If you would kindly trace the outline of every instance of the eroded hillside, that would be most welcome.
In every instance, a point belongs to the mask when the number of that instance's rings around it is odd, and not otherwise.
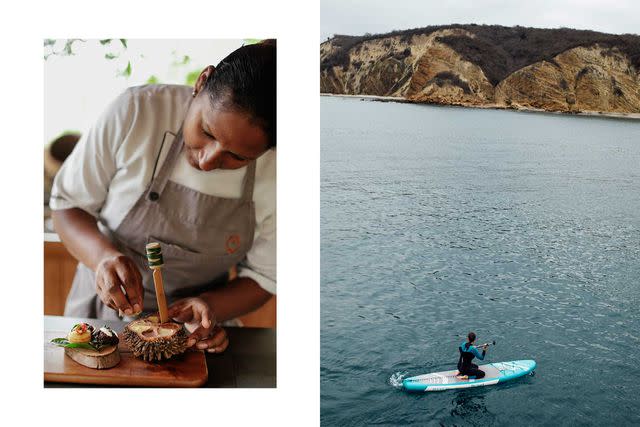
[[[321,44],[321,92],[325,93],[400,97],[410,101],[459,105],[488,106],[511,108],[531,108],[567,112],[592,112],[640,113],[640,37],[631,35],[617,36],[587,31],[567,30],[548,30],[473,25],[469,26],[435,27],[379,36],[356,37],[338,36]]]

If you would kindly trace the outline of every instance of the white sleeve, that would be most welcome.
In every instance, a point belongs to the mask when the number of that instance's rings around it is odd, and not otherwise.
[[[116,153],[132,124],[132,103],[130,91],[126,91],[112,102],[88,131],[83,134],[72,152],[56,175],[51,192],[50,207],[54,210],[66,209],[75,207],[80,208],[98,218],[105,201],[111,181],[117,170]]]
[[[238,277],[243,277],[250,278],[257,282],[262,288],[272,294],[276,294],[276,221],[276,212],[265,219],[257,228],[258,235],[254,242],[252,247],[247,254],[246,258],[238,267]]]

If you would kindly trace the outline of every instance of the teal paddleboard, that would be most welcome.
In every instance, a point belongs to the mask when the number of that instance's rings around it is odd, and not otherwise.
[[[407,378],[403,380],[403,388],[408,391],[418,391],[422,392],[439,391],[493,385],[515,379],[529,374],[532,375],[536,367],[536,362],[533,360],[516,360],[518,361],[500,362],[481,365],[478,368],[485,372],[485,377],[478,379],[460,379],[455,375],[459,372],[455,370],[431,373]]]

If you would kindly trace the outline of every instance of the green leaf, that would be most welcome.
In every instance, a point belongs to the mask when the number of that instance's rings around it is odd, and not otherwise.
[[[105,45],[110,43],[112,39],[101,39],[103,40],[99,40],[99,41],[101,45]]]
[[[67,348],[83,348],[97,351],[99,349],[88,343],[73,343],[69,342],[66,338],[56,338],[51,340],[52,343],[59,346]]]
[[[185,79],[185,84],[189,86],[194,86],[201,72],[200,70],[196,70],[189,73],[187,75]]]
[[[44,42],[44,47],[51,46],[53,46],[56,42],[56,40],[54,39],[45,39]]]
[[[130,77],[131,73],[132,70],[130,61],[128,61],[127,66],[124,70],[119,73],[119,76]]]
[[[159,79],[154,75],[153,75],[149,77],[146,82],[148,84],[157,84],[159,83]]]
[[[260,39],[244,39],[244,44],[247,45],[256,44],[260,42],[262,40]]]
[[[108,53],[106,54],[105,55],[105,59],[111,60],[117,58],[118,58],[119,55],[117,55],[112,53]]]
[[[69,40],[65,43],[65,46],[62,53],[65,55],[74,55],[74,54],[72,50],[72,46],[74,41],[73,39]]]
[[[181,66],[189,64],[191,60],[190,56],[186,55],[183,55],[181,59],[177,59],[177,58],[173,60],[171,65],[174,66]],[[171,54],[175,57],[176,56],[176,52],[174,50]]]
[[[65,45],[61,53],[59,54],[66,56],[75,55],[75,54],[72,49],[73,45],[76,41],[85,42],[85,40],[81,39],[67,39],[65,43]]]
[[[127,40],[125,39],[119,39],[121,43],[124,47],[126,50],[127,46]]]

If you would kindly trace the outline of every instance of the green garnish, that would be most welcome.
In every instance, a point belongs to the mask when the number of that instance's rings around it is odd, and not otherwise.
[[[67,348],[83,348],[98,351],[100,347],[96,347],[89,343],[71,343],[68,339],[64,338],[56,338],[51,340],[52,343],[59,346]]]

